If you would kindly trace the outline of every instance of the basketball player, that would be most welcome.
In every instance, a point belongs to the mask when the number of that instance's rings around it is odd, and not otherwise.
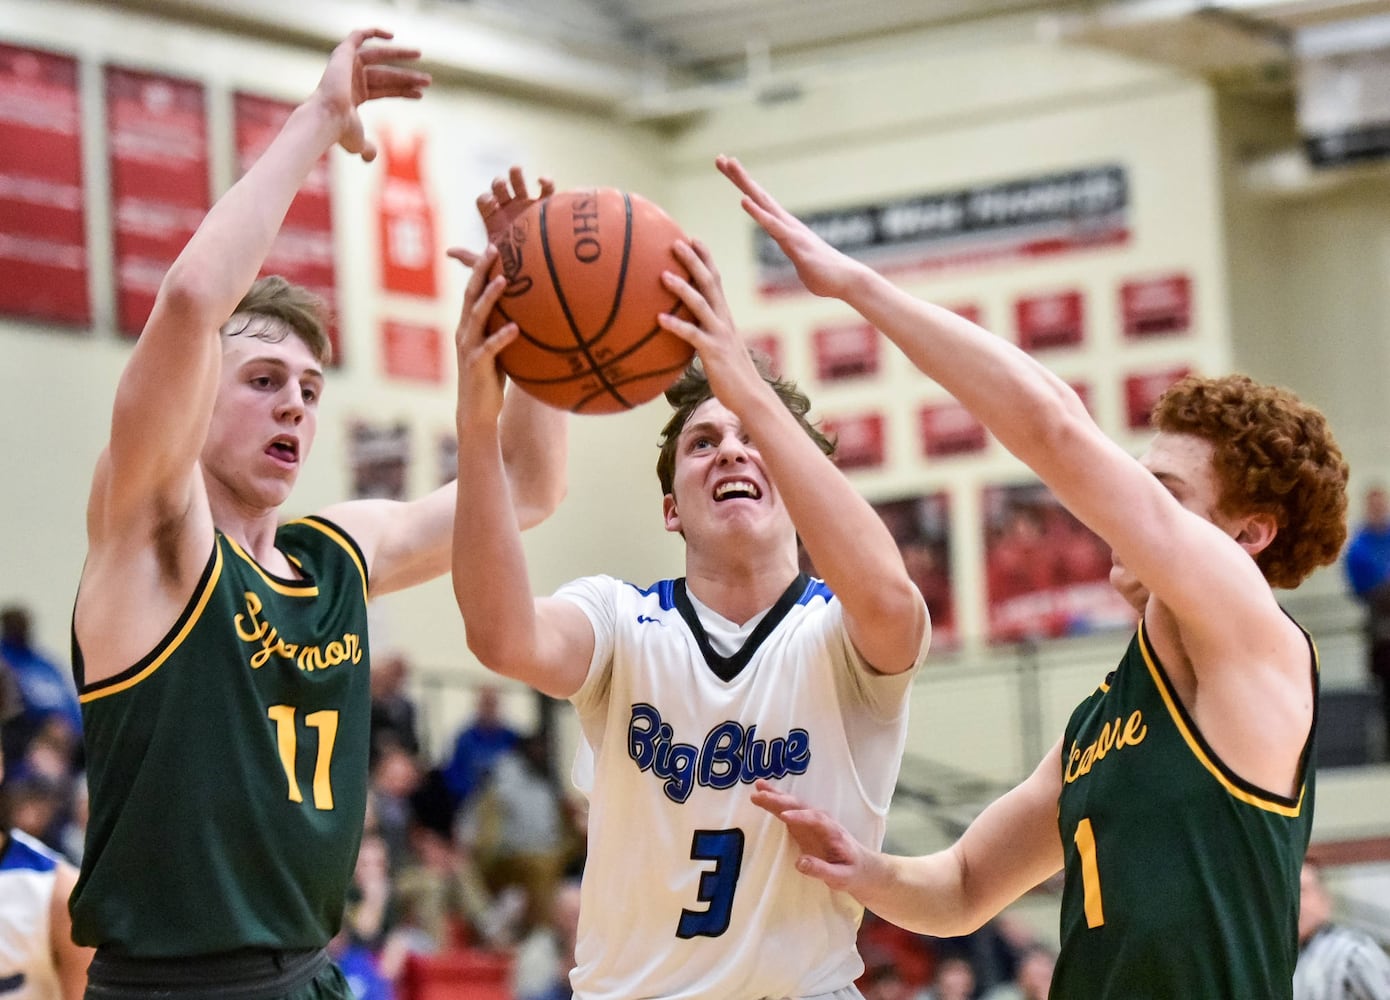
[[[88,509],[89,550],[75,607],[73,662],[84,712],[91,795],[87,845],[71,906],[75,940],[96,947],[88,993],[112,1000],[136,996],[347,997],[346,982],[323,950],[339,926],[365,815],[370,703],[366,600],[426,580],[447,570],[455,491],[451,485],[412,503],[366,500],[332,506],[319,515],[280,524],[280,514],[314,441],[329,347],[313,300],[278,277],[252,283],[299,186],[322,155],[336,144],[370,162],[376,149],[365,137],[357,106],[386,97],[418,98],[430,79],[408,66],[416,51],[366,42],[392,37],[381,30],[359,30],[334,50],[319,84],[253,166],[215,205],[169,270],[118,386],[109,443],[98,462]],[[522,524],[534,523],[558,501],[564,452],[562,417],[517,397],[508,407],[508,479]],[[543,424],[551,451],[533,448]]]
[[[509,512],[496,426],[502,389],[494,358],[518,334],[514,324],[485,339],[482,328],[505,279],[486,282],[493,250],[481,259],[468,291],[468,320],[460,327],[459,490],[454,542],[454,586],[472,650],[487,667],[576,705],[583,736],[575,780],[590,797],[589,851],[583,876],[574,991],[578,998],[684,997],[688,998],[851,997],[863,966],[854,945],[862,909],[850,897],[795,875],[795,846],[774,818],[752,806],[748,792],[757,777],[776,777],[831,809],[865,842],[880,843],[906,735],[908,686],[929,645],[929,617],[887,529],[826,456],[830,443],[805,418],[810,402],[793,385],[760,371],[735,331],[712,259],[699,243],[688,259],[691,278],[671,290],[696,318],[674,328],[700,355],[666,396],[675,410],[664,429],[657,463],[664,527],[685,540],[685,575],[641,587],[607,576],[584,577],[534,601],[515,520]],[[797,533],[825,580],[809,578],[798,571]]]
[[[90,949],[73,944],[67,901],[78,874],[73,867],[43,844],[21,832],[0,827],[0,997],[4,1000],[80,1000],[86,987],[86,970],[93,954]],[[0,683],[0,724],[19,712],[17,692],[11,705],[8,686]],[[4,775],[4,755],[0,748],[0,783]],[[0,661],[0,673],[6,668]]]
[[[1345,537],[1346,466],[1321,414],[1287,393],[1240,376],[1181,380],[1157,404],[1151,418],[1158,433],[1139,462],[1104,436],[1070,388],[1024,352],[943,308],[919,301],[826,244],[757,185],[736,160],[720,158],[719,168],[744,194],[743,207],[783,247],[809,291],[844,300],[893,341],[920,369],[954,395],[1049,486],[1063,504],[1113,547],[1112,582],[1143,616],[1119,665],[1074,712],[1063,736],[1028,778],[985,810],[953,847],[922,858],[889,857],[866,848],[815,799],[784,783],[760,785],[755,801],[785,821],[804,850],[797,867],[907,929],[938,935],[966,934],[1061,868],[1064,872],[1060,946],[1051,996],[1063,998],[1289,998],[1296,954],[1299,872],[1311,828],[1317,663],[1311,639],[1277,604],[1271,587],[1290,587],[1335,558]]]

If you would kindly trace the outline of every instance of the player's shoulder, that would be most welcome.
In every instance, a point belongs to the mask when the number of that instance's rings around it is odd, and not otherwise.
[[[55,871],[63,862],[61,856],[36,839],[20,831],[11,829],[7,833],[4,849],[0,853],[0,872],[24,871],[46,873]]]

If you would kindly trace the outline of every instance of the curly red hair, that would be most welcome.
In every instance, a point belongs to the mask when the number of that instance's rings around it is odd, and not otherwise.
[[[1278,529],[1272,542],[1255,559],[1271,586],[1294,588],[1317,568],[1335,562],[1346,538],[1348,467],[1323,414],[1284,389],[1260,383],[1242,374],[1215,378],[1186,377],[1169,388],[1154,406],[1150,420],[1158,431],[1193,435],[1211,443],[1221,512],[1233,516],[1261,513],[1273,516]]]

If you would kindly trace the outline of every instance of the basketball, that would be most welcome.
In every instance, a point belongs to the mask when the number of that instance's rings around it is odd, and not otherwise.
[[[620,412],[658,396],[679,376],[691,359],[693,348],[657,325],[659,312],[689,314],[682,303],[659,279],[663,269],[686,275],[671,246],[685,234],[659,206],[638,195],[604,188],[559,192],[529,207],[503,234],[490,277],[505,274],[507,285],[488,322],[491,332],[512,321],[519,325],[519,337],[499,354],[502,368],[522,390],[557,408],[585,414]]]

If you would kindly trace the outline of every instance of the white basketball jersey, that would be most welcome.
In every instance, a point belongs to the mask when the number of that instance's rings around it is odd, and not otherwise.
[[[725,657],[714,649],[681,580],[667,580],[645,590],[611,577],[584,577],[556,593],[582,607],[593,624],[597,645],[587,678],[573,698],[584,734],[575,765],[575,783],[590,797],[589,846],[583,881],[574,991],[578,1000],[609,1000],[656,997],[725,1000],[817,996],[850,987],[864,967],[854,945],[863,907],[794,870],[798,850],[779,820],[749,802],[754,780],[762,776],[835,817],[864,843],[879,847],[906,737],[908,688],[915,669],[896,676],[878,676],[858,657],[845,630],[841,606],[823,582],[803,576],[755,623],[749,623],[741,647]]]
[[[59,1000],[60,989],[50,941],[50,909],[58,863],[58,857],[37,841],[19,832],[10,830],[0,860],[0,1000]]]

